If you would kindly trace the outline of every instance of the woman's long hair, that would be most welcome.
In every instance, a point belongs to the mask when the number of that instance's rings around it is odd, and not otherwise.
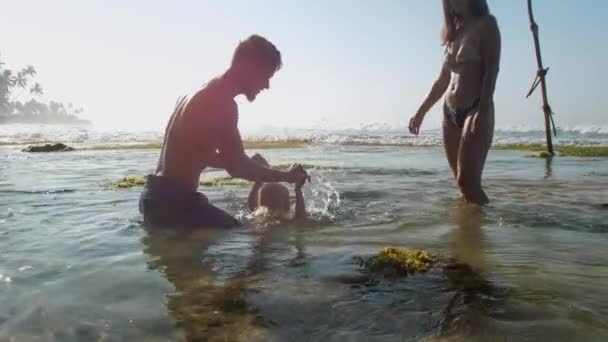
[[[458,23],[460,19],[454,12],[451,7],[450,0],[443,0],[444,19],[444,23],[443,28],[441,34],[441,41],[443,46],[453,41],[456,34],[457,28]],[[468,0],[469,2],[471,12],[474,16],[478,17],[485,16],[490,14],[489,8],[486,0]]]

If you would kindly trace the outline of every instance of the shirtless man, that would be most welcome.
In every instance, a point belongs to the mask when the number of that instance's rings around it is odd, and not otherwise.
[[[232,176],[258,182],[277,182],[302,183],[308,176],[302,168],[294,168],[287,172],[272,169],[252,160],[245,154],[238,128],[238,108],[234,98],[239,95],[245,95],[249,101],[253,102],[259,92],[269,88],[269,81],[282,64],[281,55],[274,45],[261,36],[254,35],[239,44],[234,53],[230,68],[221,76],[212,80],[193,96],[180,98],[166,128],[164,142],[155,175],[149,175],[140,199],[139,207],[146,222],[154,225],[188,227],[228,227],[238,225],[238,221],[229,214],[210,204],[205,196],[197,191],[201,172],[207,167],[220,168],[224,169]]]

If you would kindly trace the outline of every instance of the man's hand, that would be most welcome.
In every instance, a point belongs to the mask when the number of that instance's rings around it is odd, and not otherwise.
[[[267,160],[259,154],[256,153],[255,155],[251,157],[251,160],[255,161],[258,163],[267,167],[271,167],[270,166]]]
[[[299,220],[304,220],[307,218],[307,214],[302,191],[302,187],[305,183],[307,179],[310,183],[311,177],[307,173],[303,166],[299,164],[294,164],[289,171],[289,173],[293,173],[299,177],[295,183],[295,195],[296,199],[295,208],[295,218]]]
[[[294,182],[290,181],[290,183],[294,183],[296,188],[300,188],[304,185],[307,180],[310,182],[311,178],[301,164],[295,164],[294,163],[288,172],[293,181]]]

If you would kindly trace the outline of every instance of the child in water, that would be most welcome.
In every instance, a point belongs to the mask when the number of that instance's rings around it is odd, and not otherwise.
[[[302,187],[307,179],[310,183],[310,176],[308,176],[300,182],[295,184],[295,207],[293,215],[291,212],[290,196],[288,188],[280,183],[268,183],[256,182],[253,187],[249,195],[248,202],[249,211],[258,213],[262,211],[265,215],[282,220],[301,220],[306,219],[307,215],[302,191]],[[271,167],[261,155],[257,154],[251,158],[264,166]],[[296,165],[291,168],[299,168],[302,172],[306,172],[301,165]]]

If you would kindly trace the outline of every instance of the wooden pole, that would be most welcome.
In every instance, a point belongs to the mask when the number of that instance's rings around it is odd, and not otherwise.
[[[551,128],[553,128],[553,132],[555,132],[555,126],[552,117],[553,113],[547,99],[547,93],[545,76],[549,70],[544,68],[543,67],[538,32],[538,26],[534,19],[532,5],[532,0],[527,0],[530,25],[533,36],[537,63],[538,67],[536,78],[527,96],[529,97],[540,83],[543,103],[543,110],[545,118],[545,124],[547,147],[547,151],[552,155],[554,154],[552,141]]]

